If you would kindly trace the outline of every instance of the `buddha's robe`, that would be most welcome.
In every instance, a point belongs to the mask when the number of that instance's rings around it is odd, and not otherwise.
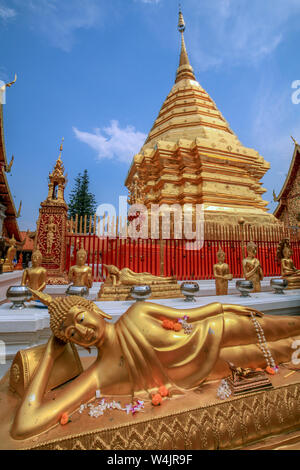
[[[230,372],[227,361],[233,362],[236,366],[245,367],[266,367],[266,361],[257,344],[258,338],[251,317],[228,312],[224,313],[222,304],[215,303],[202,307],[180,311],[148,302],[135,304],[116,322],[116,329],[128,370],[131,383],[134,392],[150,391],[162,385],[172,386],[176,389],[192,389],[198,387],[206,378],[213,379],[228,376]],[[294,351],[291,346],[295,339],[300,339],[300,317],[285,317],[265,316],[262,318],[256,317],[263,328],[271,352],[276,364],[290,361]],[[163,319],[177,320],[185,315],[189,316],[188,322],[194,326],[191,334],[185,334],[183,329],[178,332],[162,328]]]

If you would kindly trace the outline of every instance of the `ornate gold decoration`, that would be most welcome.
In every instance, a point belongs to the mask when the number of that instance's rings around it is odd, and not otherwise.
[[[32,256],[32,267],[24,270],[22,278],[21,285],[30,287],[30,288],[38,291],[42,291],[45,289],[47,280],[47,273],[46,269],[42,265],[42,255],[40,250],[34,250]]]
[[[130,185],[129,189],[130,193],[130,197],[128,199],[128,204],[132,205],[135,204],[143,204],[144,199],[144,195],[143,186],[141,181],[138,175],[136,174],[133,178],[132,184]]]
[[[98,300],[127,300],[131,299],[130,292],[133,285],[150,285],[152,293],[150,298],[174,298],[183,297],[179,285],[174,277],[153,276],[151,273],[136,273],[128,268],[119,269],[113,265],[106,265],[102,265],[107,269],[108,273],[107,279],[101,286],[98,296]]]
[[[75,296],[53,298],[49,304],[50,322],[53,333],[59,337],[52,336],[47,344],[42,358],[31,381],[26,390],[13,422],[12,435],[15,439],[23,439],[42,432],[58,422],[62,413],[71,413],[78,408],[83,401],[87,402],[95,396],[95,390],[100,389],[103,396],[134,396],[148,398],[162,385],[167,387],[171,396],[184,393],[201,385],[204,381],[228,376],[228,361],[237,364],[243,368],[265,367],[265,359],[261,351],[257,346],[257,337],[250,318],[251,314],[262,316],[261,312],[242,306],[216,303],[184,311],[193,327],[193,334],[185,336],[184,332],[166,331],[162,328],[163,319],[176,320],[183,314],[179,310],[148,302],[137,302],[114,324],[107,323],[104,317],[109,317],[90,301]],[[99,351],[97,359],[88,369],[71,383],[57,391],[55,400],[44,401],[43,397],[55,361],[65,350],[65,340],[88,349],[94,345]],[[291,346],[295,339],[300,338],[300,318],[268,316],[260,318],[260,323],[267,338],[272,338],[268,345],[277,364],[290,360]],[[36,296],[43,301],[43,294],[36,292]]]
[[[93,284],[93,280],[92,271],[91,267],[90,267],[85,264],[87,259],[87,251],[82,248],[76,253],[76,265],[71,267],[70,266],[68,278],[71,283],[75,286],[81,287],[86,286],[87,288],[91,288]]]
[[[5,171],[6,173],[10,173],[11,171],[12,166],[14,161],[14,157],[13,154],[10,162],[9,165],[5,165]]]
[[[278,246],[277,252],[277,256],[281,264],[281,274],[282,278],[287,280],[288,284],[288,289],[300,289],[300,270],[295,267],[292,258],[293,252],[290,246],[289,239],[283,239]]]
[[[294,138],[292,135],[291,138],[296,146],[297,144],[298,146],[298,143]]]
[[[261,281],[263,280],[264,276],[260,262],[256,257],[257,249],[257,245],[250,241],[247,245],[247,257],[243,259],[243,270],[245,279],[253,282],[254,287],[253,292],[261,292]]]
[[[233,275],[230,272],[229,266],[225,262],[225,255],[224,251],[220,248],[217,254],[218,263],[214,265],[213,269],[214,271],[215,282],[216,288],[216,295],[227,295],[228,293],[228,281],[233,279]]]
[[[16,253],[16,241],[14,235],[12,235],[12,238],[8,240],[9,246],[6,256],[3,266],[2,273],[11,272],[14,270],[14,266],[13,261],[15,259]]]
[[[20,378],[20,368],[18,364],[14,363],[11,367],[10,373],[11,377],[11,380],[13,384],[17,384],[19,382]]]

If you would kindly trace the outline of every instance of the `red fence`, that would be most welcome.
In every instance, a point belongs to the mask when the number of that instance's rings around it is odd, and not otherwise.
[[[213,266],[217,261],[217,252],[221,246],[226,255],[226,260],[234,277],[242,277],[242,248],[243,244],[233,231],[230,237],[221,241],[219,237],[215,239],[205,239],[202,249],[189,249],[193,241],[169,239],[163,240],[141,239],[137,240],[103,237],[99,238],[96,234],[67,234],[67,257],[66,270],[76,263],[76,251],[82,246],[86,249],[88,256],[87,263],[91,266],[93,271],[94,281],[100,281],[105,279],[106,271],[102,264],[113,264],[119,268],[128,267],[136,272],[149,272],[155,275],[175,276],[180,280],[203,279],[213,279]],[[257,244],[257,257],[261,263],[265,277],[280,275],[280,264],[277,259],[276,255],[279,237],[260,237],[261,233],[252,233],[245,231],[245,245],[250,239]],[[293,252],[294,264],[300,267],[300,243],[293,234],[284,232],[280,237],[289,235]]]

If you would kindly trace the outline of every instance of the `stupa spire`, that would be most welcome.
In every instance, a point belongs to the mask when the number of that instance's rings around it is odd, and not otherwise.
[[[186,27],[182,12],[180,7],[179,11],[179,15],[178,30],[181,35],[181,49],[179,66],[177,70],[176,78],[175,82],[185,79],[189,79],[196,80],[193,69],[190,64],[186,48],[184,37],[184,32]]]

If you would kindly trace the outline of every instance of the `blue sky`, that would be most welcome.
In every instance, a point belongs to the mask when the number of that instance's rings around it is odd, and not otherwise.
[[[8,159],[14,153],[15,159],[9,181],[16,205],[23,201],[22,216],[19,220],[21,229],[34,229],[40,203],[47,196],[47,175],[52,169],[58,155],[61,137],[65,137],[63,158],[69,182],[66,193],[66,200],[77,173],[87,168],[90,174],[91,190],[95,193],[97,202],[117,204],[118,195],[126,195],[124,182],[132,157],[140,148],[173,84],[179,57],[180,37],[177,31],[178,1],[172,0],[0,0],[0,80],[11,80],[18,73],[18,82],[8,90],[4,110],[6,147]],[[300,105],[292,104],[292,83],[300,78],[299,62],[300,0],[182,0],[181,4],[187,26],[185,37],[190,59],[198,80],[211,96],[243,144],[259,151],[272,166],[264,179],[264,186],[269,190],[264,199],[272,201],[272,189],[279,191],[288,170],[293,150],[292,135],[300,142]],[[275,206],[272,202],[269,206],[272,211]]]

